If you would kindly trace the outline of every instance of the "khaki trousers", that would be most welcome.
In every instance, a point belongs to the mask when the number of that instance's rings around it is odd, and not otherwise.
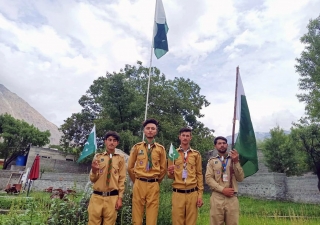
[[[172,195],[172,224],[175,225],[196,225],[196,224],[198,213],[197,203],[198,195],[197,191],[193,191],[195,192],[187,193],[188,194],[183,193],[173,192]]]
[[[239,202],[237,197],[236,196],[232,197],[227,197],[220,193],[214,192],[212,192],[212,194],[210,198],[210,225],[238,225],[239,217]]]
[[[135,180],[133,188],[132,209],[132,219],[133,225],[142,225],[143,218],[144,214],[144,208],[146,208],[146,224],[149,225],[157,225],[157,221],[159,204],[159,183],[157,182],[146,182],[136,179]]]
[[[117,211],[115,208],[116,203],[118,199],[118,196],[102,196],[94,194],[92,194],[89,204],[88,208],[88,212],[89,218],[88,225],[101,225],[102,217],[103,219],[103,225],[114,225],[116,221],[117,217]]]

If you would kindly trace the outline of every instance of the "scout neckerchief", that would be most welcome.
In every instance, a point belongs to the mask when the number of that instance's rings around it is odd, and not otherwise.
[[[228,176],[226,172],[227,165],[228,163],[228,159],[229,159],[227,155],[226,159],[225,161],[224,156],[219,157],[221,156],[218,157],[218,158],[221,163],[222,163],[222,172],[223,170],[222,176],[223,182],[227,182],[228,180]]]
[[[183,151],[184,155],[184,156],[181,157],[184,159],[183,171],[182,174],[182,178],[184,181],[185,183],[188,175],[187,169],[188,155],[188,154],[190,150],[190,146],[187,150],[184,150],[180,145],[180,149]]]
[[[147,144],[148,151],[147,152],[148,158],[148,162],[146,166],[146,171],[149,171],[153,166],[152,162],[152,158],[151,154],[152,152],[152,148],[151,148],[155,142],[154,138],[152,141],[152,142]]]
[[[112,155],[113,157],[112,153],[108,153],[110,152],[106,153],[109,155],[108,170],[107,175],[107,180],[106,181],[107,185],[109,185],[111,177],[112,163]]]

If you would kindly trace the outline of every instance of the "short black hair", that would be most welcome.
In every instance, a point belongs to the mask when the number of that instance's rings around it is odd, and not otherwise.
[[[119,143],[120,138],[119,134],[117,132],[113,131],[108,131],[105,135],[104,141],[105,140],[109,137],[111,136],[114,137]]]
[[[219,136],[215,138],[214,141],[214,145],[216,145],[218,140],[223,140],[227,143],[228,143],[226,138],[222,136]]]
[[[190,135],[192,133],[192,129],[188,127],[184,127],[180,129],[179,134],[183,133],[184,132],[190,132]]]
[[[147,124],[151,123],[155,124],[158,128],[159,123],[156,119],[152,118],[145,120],[142,125],[143,125],[144,128]]]

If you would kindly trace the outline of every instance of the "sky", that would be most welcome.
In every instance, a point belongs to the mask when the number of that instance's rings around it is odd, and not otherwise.
[[[288,131],[294,122],[304,115],[304,104],[297,101],[299,75],[295,71],[296,58],[299,57],[304,48],[299,39],[306,33],[309,20],[317,18],[320,14],[320,0],[301,0],[297,1],[279,0],[203,0],[199,1],[189,0],[163,0],[169,30],[168,34],[169,52],[159,60],[153,56],[152,65],[157,67],[170,79],[177,77],[189,78],[201,86],[201,92],[211,104],[201,111],[205,116],[200,119],[207,127],[215,130],[215,135],[231,135],[232,127],[236,66],[240,67],[240,73],[251,115],[253,126],[256,132],[266,132],[278,125]],[[95,79],[109,72],[117,72],[127,64],[134,65],[138,60],[143,62],[143,66],[149,66],[155,5],[155,0],[72,0],[14,1],[0,0],[0,83],[24,99],[47,119],[58,126],[73,113],[80,112],[81,108],[78,101]]]

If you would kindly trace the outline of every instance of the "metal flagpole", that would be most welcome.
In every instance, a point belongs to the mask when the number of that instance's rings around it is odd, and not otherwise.
[[[148,105],[149,97],[149,92],[151,76],[152,59],[153,51],[153,41],[154,37],[155,23],[156,12],[157,4],[157,0],[156,0],[156,4],[155,9],[153,25],[153,31],[152,40],[150,56],[150,60],[148,76],[148,78],[147,93],[146,100],[145,113],[144,122],[147,118]],[[145,135],[143,132],[143,142],[145,138]]]

